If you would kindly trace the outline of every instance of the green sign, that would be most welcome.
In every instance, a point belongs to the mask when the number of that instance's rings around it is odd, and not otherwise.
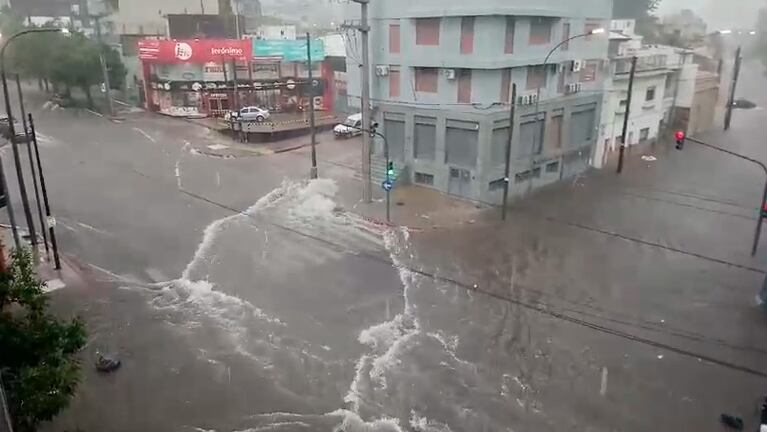
[[[307,51],[306,40],[253,40],[253,57],[280,57],[287,62],[307,62]],[[319,39],[311,40],[311,61],[322,61],[325,57],[325,52],[324,41]]]

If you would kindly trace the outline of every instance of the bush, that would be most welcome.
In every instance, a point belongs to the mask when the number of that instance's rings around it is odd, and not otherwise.
[[[80,365],[76,355],[86,342],[85,328],[81,320],[60,321],[48,312],[48,299],[43,290],[44,283],[37,277],[30,252],[24,250],[14,252],[10,268],[5,272],[0,272],[0,373],[6,393],[12,421],[17,432],[33,432],[40,422],[50,420],[67,406],[80,380]]]

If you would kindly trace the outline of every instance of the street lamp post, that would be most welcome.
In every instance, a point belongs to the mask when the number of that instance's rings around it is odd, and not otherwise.
[[[752,158],[718,147],[688,136],[682,131],[678,131],[675,136],[677,144],[676,145],[677,150],[683,150],[684,144],[688,141],[719,152],[747,161],[760,167],[764,172],[767,179],[767,166],[762,162]],[[752,246],[751,255],[755,256],[757,252],[762,231],[763,222],[767,214],[767,181],[766,179],[759,212],[758,219]]]
[[[3,90],[6,112],[8,117],[10,140],[11,142],[17,178],[26,220],[28,227],[33,253],[37,254],[37,238],[23,175],[16,137],[16,133],[14,125],[8,86],[5,68],[5,60],[4,56],[7,48],[13,40],[26,34],[33,33],[45,33],[56,32],[69,33],[68,29],[52,28],[28,28],[12,35],[4,41],[0,50],[0,75],[2,79]],[[10,196],[5,197],[10,201]]]
[[[536,126],[533,143],[531,144],[530,167],[530,172],[528,188],[528,195],[532,190],[534,177],[532,174],[534,169],[535,159],[535,154],[533,146],[535,146],[538,140],[538,136],[541,132],[541,128],[537,127],[538,117],[540,114],[540,104],[542,85],[539,79],[536,91],[535,118]],[[585,33],[570,37],[560,42],[551,49],[540,66],[543,70],[544,77],[544,81],[548,81],[548,74],[546,69],[548,62],[553,54],[561,47],[576,39],[605,33],[607,29],[601,28],[597,28]]]

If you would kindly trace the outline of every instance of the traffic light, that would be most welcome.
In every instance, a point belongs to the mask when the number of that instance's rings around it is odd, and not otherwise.
[[[389,179],[393,179],[395,176],[395,171],[394,162],[390,161],[387,166],[387,178]]]
[[[686,138],[686,135],[684,131],[677,131],[675,135],[676,142],[676,146],[677,150],[682,150],[684,147],[685,142]]]

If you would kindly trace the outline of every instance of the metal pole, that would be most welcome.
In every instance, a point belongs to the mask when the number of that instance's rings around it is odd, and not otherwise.
[[[512,146],[514,129],[517,88],[516,84],[512,84],[510,107],[510,117],[509,134],[505,154],[504,186],[502,214],[502,220],[505,221],[507,214],[507,207],[510,184],[510,163]]]
[[[19,102],[22,118],[22,122],[25,132],[25,138],[27,145],[27,150],[33,182],[33,185],[41,229],[46,252],[46,256],[50,257],[47,235],[44,228],[46,225],[44,221],[38,186],[37,177],[35,170],[35,165],[32,153],[32,138],[28,129],[27,116],[24,105],[22,89],[20,83],[20,78],[19,74],[16,74],[16,81],[18,92]]]
[[[239,111],[240,107],[239,97],[238,82],[236,67],[236,59],[232,58],[232,70],[233,94],[233,100],[236,111]]]
[[[742,58],[741,57],[741,47],[739,46],[736,51],[736,55],[734,67],[732,83],[731,84],[730,93],[728,99],[728,104],[726,109],[725,118],[724,130],[727,131],[730,129],[734,104],[741,65]]]
[[[316,150],[316,135],[315,118],[314,97],[315,89],[313,77],[312,67],[311,46],[310,33],[306,32],[307,52],[307,63],[309,87],[309,102],[310,122],[311,144],[311,160],[312,164],[310,172],[310,178],[314,179],[318,178],[318,174]]]
[[[111,93],[111,84],[109,78],[108,68],[105,56],[104,55],[105,49],[102,40],[100,21],[101,16],[97,15],[94,18],[96,26],[96,32],[97,40],[100,46],[100,54],[99,58],[101,66],[105,89],[105,95],[107,100],[109,116],[114,117],[115,113],[114,109],[114,105]]]
[[[0,180],[3,193],[5,197],[8,215],[14,240],[14,244],[16,249],[21,249],[21,244],[19,234],[15,219],[15,215],[13,209],[12,200],[10,196],[3,166],[2,157],[0,157]]]
[[[619,158],[617,170],[618,174],[622,173],[623,170],[626,145],[632,100],[633,86],[635,77],[637,61],[638,59],[636,56],[632,58],[631,69],[629,79],[627,101],[621,140],[622,140],[619,152]]]
[[[40,157],[39,148],[37,141],[33,117],[29,113],[29,123],[30,129],[33,139],[34,149],[40,181],[41,191],[42,191],[46,214],[49,220],[51,219],[51,212],[46,185]],[[54,256],[55,268],[56,270],[60,270],[61,266],[54,226],[55,224],[48,223],[49,236],[50,238]]]
[[[0,75],[2,78],[3,89],[6,111],[9,121],[9,129],[14,161],[20,193],[26,221],[30,235],[30,239],[33,251],[36,251],[37,239],[35,229],[27,193],[21,164],[13,119],[7,79],[4,62],[4,53],[8,43],[7,41],[0,51]]]
[[[354,0],[361,4],[361,18],[360,29],[362,36],[362,65],[361,69],[362,77],[361,105],[362,121],[362,128],[365,130],[371,130],[370,81],[369,35],[370,30],[368,22],[368,6],[369,0]],[[366,132],[362,138],[362,162],[363,200],[366,204],[372,202],[371,156],[371,137]]]
[[[386,180],[392,183],[394,179],[389,178],[389,171],[390,157],[388,141],[384,135],[376,134],[383,138],[384,144],[384,155],[386,162]],[[386,218],[387,222],[391,223],[391,190],[386,190]]]
[[[767,184],[766,182],[763,195],[756,229],[753,242],[751,254],[752,256],[756,255],[761,235],[763,222],[764,218],[762,214],[763,211],[767,205]]]

